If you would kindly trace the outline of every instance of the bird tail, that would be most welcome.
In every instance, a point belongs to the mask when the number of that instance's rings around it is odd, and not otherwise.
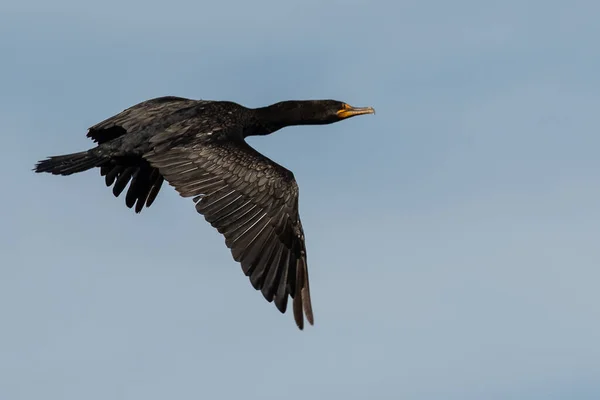
[[[91,150],[64,155],[48,157],[46,160],[39,161],[33,170],[38,173],[47,172],[56,175],[69,175],[71,174],[85,171],[95,167],[100,167],[107,161],[105,157],[96,153]]]

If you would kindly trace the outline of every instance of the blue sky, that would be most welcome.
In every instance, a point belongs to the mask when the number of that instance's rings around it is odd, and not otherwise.
[[[600,102],[599,3],[590,1],[450,1],[233,1],[225,2],[179,1],[37,1],[4,4],[0,16],[0,116],[3,132],[0,159],[4,191],[0,229],[0,398],[9,400],[58,399],[291,399],[596,399],[600,397],[600,157]],[[253,108],[286,99],[333,98],[359,106],[374,105],[378,114],[320,127],[295,127],[249,141],[257,149],[293,171],[300,185],[300,207],[306,238],[316,326],[298,332],[290,314],[282,316],[252,288],[217,233],[195,211],[192,204],[166,185],[154,205],[137,216],[107,189],[96,171],[62,178],[30,172],[35,162],[48,156],[83,150],[94,144],[84,136],[88,127],[140,101],[164,95],[233,100]]]

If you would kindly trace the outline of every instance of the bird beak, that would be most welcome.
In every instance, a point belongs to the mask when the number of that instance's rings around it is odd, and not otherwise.
[[[375,114],[375,110],[371,107],[353,107],[347,104],[344,104],[342,109],[337,112],[338,116],[343,119],[359,115],[370,114]]]

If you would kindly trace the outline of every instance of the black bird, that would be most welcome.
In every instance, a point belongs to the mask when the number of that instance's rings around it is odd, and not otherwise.
[[[244,139],[253,135],[267,135],[287,126],[330,124],[353,116],[375,113],[372,107],[356,108],[340,101],[326,100],[284,101],[265,107],[250,109],[230,101],[207,101],[168,96],[148,100],[133,106],[89,128],[87,136],[97,143],[96,147],[86,151],[48,158],[37,163],[34,171],[68,175],[98,167],[108,186],[113,186],[113,194],[118,197],[129,183],[125,198],[126,205],[138,213],[153,203],[165,179],[183,197],[193,197],[197,211],[224,236],[226,244],[255,289],[260,290],[268,302],[273,301],[280,312],[285,313],[289,295],[293,300],[293,313],[298,328],[303,329],[305,316],[311,326],[314,322],[310,296],[304,235],[298,211],[298,186],[292,172],[274,162],[249,146]]]

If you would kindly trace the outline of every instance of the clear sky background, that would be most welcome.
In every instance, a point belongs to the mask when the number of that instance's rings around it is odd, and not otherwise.
[[[239,399],[600,399],[600,28],[600,3],[593,1],[266,1],[39,1],[3,2],[0,14],[0,97],[2,194],[0,202],[0,400]],[[232,100],[254,108],[287,99],[333,98],[359,106],[373,105],[378,113],[327,126],[288,128],[268,137],[250,138],[251,145],[293,171],[300,185],[300,209],[307,241],[315,326],[298,332],[291,314],[282,315],[253,289],[221,237],[194,209],[193,204],[165,185],[154,206],[137,215],[107,189],[97,170],[68,177],[34,174],[30,168],[47,156],[78,151],[94,146],[85,136],[88,127],[142,100],[163,95]]]

